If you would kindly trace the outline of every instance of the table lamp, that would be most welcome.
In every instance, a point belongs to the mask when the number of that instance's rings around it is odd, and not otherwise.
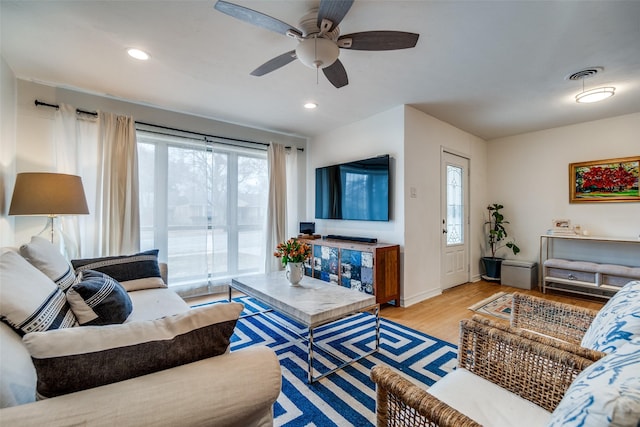
[[[63,254],[68,255],[68,249],[65,242],[65,235],[55,224],[55,218],[59,215],[66,215],[89,214],[81,177],[73,175],[54,173],[19,173],[17,176],[8,215],[15,215],[48,216],[48,223],[39,234],[47,237],[54,245],[58,246]]]

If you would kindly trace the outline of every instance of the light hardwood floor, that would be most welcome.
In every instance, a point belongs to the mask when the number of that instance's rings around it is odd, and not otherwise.
[[[390,306],[384,306],[381,311],[382,317],[440,339],[456,344],[458,343],[459,329],[460,320],[471,317],[477,313],[468,309],[468,307],[498,292],[518,292],[531,294],[558,301],[598,310],[607,302],[603,299],[592,299],[559,292],[543,294],[536,290],[525,290],[485,281],[464,284],[447,290],[440,295],[426,300],[406,308]],[[495,317],[490,318],[494,320],[501,320]]]
[[[381,316],[392,321],[454,344],[458,344],[459,328],[460,320],[471,317],[475,312],[468,309],[468,307],[498,292],[519,292],[531,294],[554,300],[599,310],[607,301],[603,299],[583,297],[566,293],[557,292],[544,294],[536,290],[525,290],[484,281],[465,284],[446,290],[440,295],[426,300],[406,308],[386,305],[381,308]],[[214,295],[194,298],[186,300],[190,305],[194,305],[218,299],[226,299],[228,295],[225,293]],[[490,317],[495,320],[501,320],[495,317]]]

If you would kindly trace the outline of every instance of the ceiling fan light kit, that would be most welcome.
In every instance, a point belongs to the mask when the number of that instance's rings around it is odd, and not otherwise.
[[[339,53],[339,47],[334,41],[321,37],[313,37],[313,38],[301,40],[295,50],[297,58],[306,66],[312,68],[325,68],[333,64],[338,59]]]
[[[334,87],[339,88],[348,85],[348,78],[345,68],[339,59],[340,49],[376,51],[404,49],[416,47],[419,34],[397,31],[367,31],[340,36],[339,24],[350,9],[354,0],[321,0],[318,9],[313,9],[300,20],[299,29],[277,19],[254,10],[222,0],[218,0],[213,8],[223,13],[256,26],[267,29],[297,40],[298,44],[295,50],[276,56],[251,72],[252,76],[261,76],[276,70],[297,59],[306,66],[317,70],[322,69],[325,76]]]

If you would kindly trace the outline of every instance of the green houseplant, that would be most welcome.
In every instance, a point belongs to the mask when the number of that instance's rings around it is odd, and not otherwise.
[[[504,259],[496,256],[497,252],[504,247],[511,249],[515,256],[520,252],[520,248],[511,240],[507,241],[508,235],[505,225],[510,223],[504,219],[504,215],[500,211],[505,207],[497,202],[488,206],[487,209],[489,212],[489,220],[484,223],[488,230],[487,241],[491,256],[486,256],[482,258],[487,278],[491,280],[496,280],[500,279],[501,264]]]

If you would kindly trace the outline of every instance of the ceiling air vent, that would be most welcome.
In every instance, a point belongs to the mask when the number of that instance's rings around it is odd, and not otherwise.
[[[603,67],[591,67],[573,73],[567,76],[566,77],[567,80],[581,80],[585,78],[589,78],[603,71]]]

